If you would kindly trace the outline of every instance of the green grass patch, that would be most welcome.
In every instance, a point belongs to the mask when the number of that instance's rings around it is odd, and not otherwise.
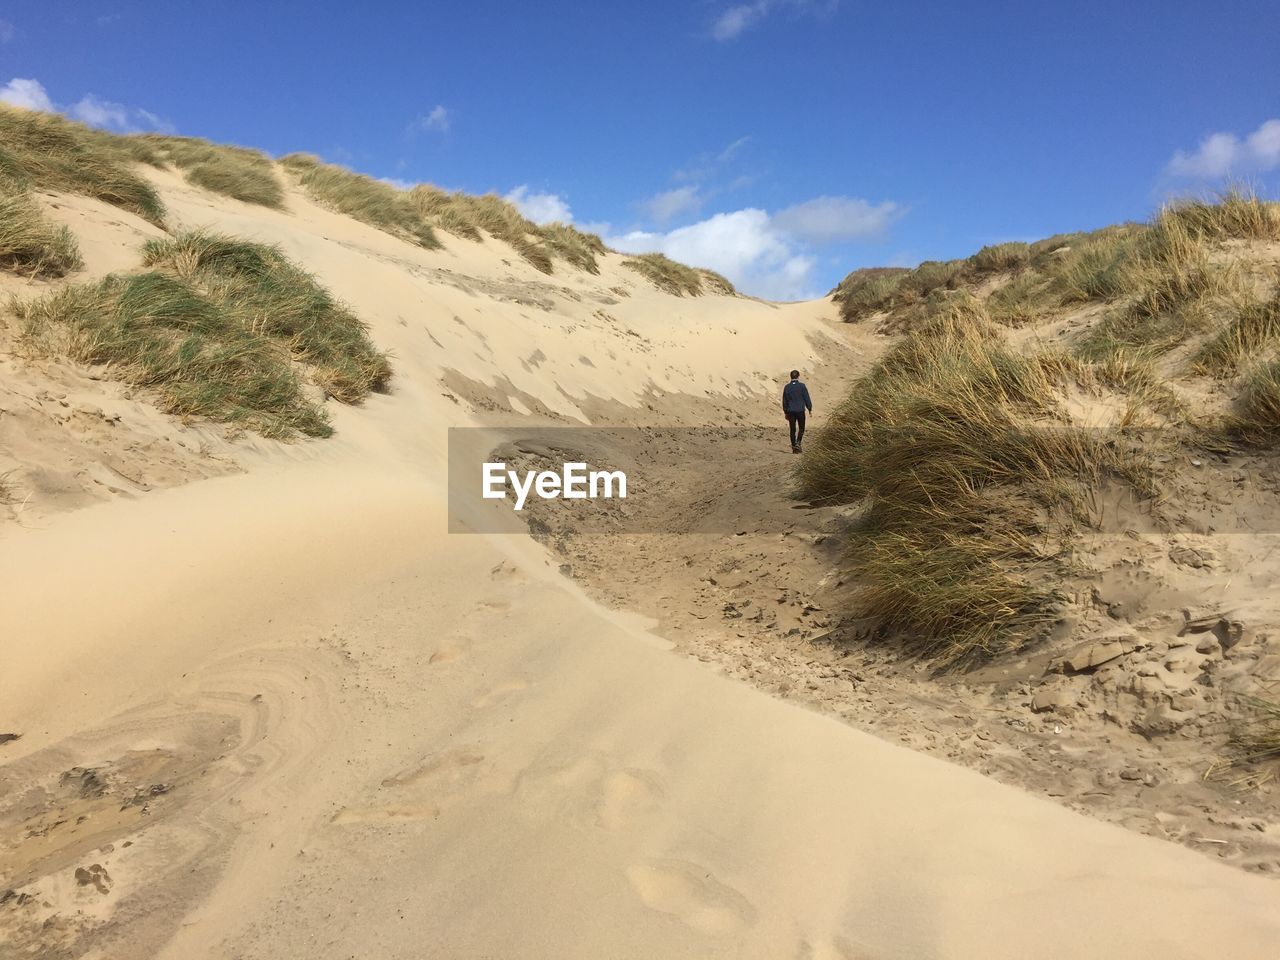
[[[1234,315],[1223,328],[1204,344],[1194,358],[1194,369],[1201,373],[1224,375],[1234,374],[1248,361],[1256,358],[1262,353],[1280,343],[1280,293],[1264,301],[1251,296],[1244,297],[1235,307]]]
[[[13,305],[30,340],[87,363],[107,364],[125,381],[155,390],[166,412],[238,424],[270,437],[327,436],[332,432],[322,405],[305,390],[301,370],[330,395],[343,402],[356,402],[373,390],[384,389],[391,375],[386,357],[374,348],[359,320],[274,247],[198,232],[147,243],[143,261],[154,269],[141,274],[108,277],[97,283],[70,286],[43,299]]]
[[[1033,259],[1037,267],[1054,279],[1064,303],[1081,303],[1094,301],[1111,302],[1132,293],[1134,280],[1128,269],[1136,245],[1149,228],[1145,225],[1121,225],[1083,234],[1067,235],[1061,245],[1040,250]]]
[[[1121,353],[1133,355],[1158,355],[1170,351],[1211,326],[1215,315],[1225,310],[1244,293],[1239,272],[1232,264],[1214,263],[1209,242],[1190,228],[1174,208],[1165,208],[1147,230],[1113,237],[1116,260],[1106,269],[1115,282],[1116,295],[1124,297],[1124,303],[1090,331],[1080,344],[1081,354],[1094,360]]]
[[[966,264],[972,276],[983,276],[1004,272],[1015,272],[1027,267],[1031,259],[1031,252],[1029,244],[1022,242],[1007,242],[999,244],[986,246],[967,259]]]
[[[423,220],[407,192],[339,166],[326,163],[308,154],[294,153],[281,158],[281,164],[297,177],[299,184],[313,197],[336,211],[427,249],[438,249],[441,245],[430,225]]]
[[[599,237],[558,222],[540,226],[525,218],[512,204],[495,194],[476,196],[459,192],[451,193],[425,183],[404,191],[305,154],[290,154],[280,162],[298,177],[302,186],[315,197],[332,208],[429,249],[440,247],[435,228],[465,240],[478,241],[486,234],[511,245],[522,258],[543,273],[552,274],[557,259],[594,275],[599,272],[597,257],[607,250]]]
[[[1280,240],[1280,203],[1264,201],[1247,190],[1231,189],[1212,200],[1190,200],[1172,204],[1166,212],[1167,216],[1178,221],[1188,234],[1198,239],[1219,241],[1231,239]]]
[[[936,303],[941,301],[941,295],[960,288],[966,277],[966,261],[926,261],[912,269],[884,268],[863,268],[848,275],[832,293],[832,299],[840,305],[841,318],[846,322],[855,322],[879,312],[915,307],[931,298]],[[910,318],[897,318],[901,321],[911,320],[921,312],[917,309]]]
[[[649,253],[634,256],[624,260],[622,265],[635,271],[660,290],[676,296],[698,296],[703,294],[703,276],[698,270],[677,262],[660,253]]]
[[[466,240],[479,241],[483,236],[467,209],[465,195],[449,193],[429,184],[418,184],[409,191],[409,198],[424,219],[448,233]]]
[[[76,240],[66,226],[54,226],[29,192],[11,181],[0,177],[0,267],[24,276],[43,278],[60,278],[84,265]]]
[[[992,292],[986,302],[987,311],[993,321],[1006,326],[1020,326],[1028,324],[1044,314],[1046,310],[1058,305],[1060,301],[1053,287],[1052,281],[1033,271],[1027,270],[1017,275],[1007,283]]]
[[[707,268],[695,268],[701,277],[704,289],[712,293],[727,296],[737,296],[736,287],[724,276]]]
[[[1056,401],[1070,365],[1055,357],[1023,356],[1011,350],[980,304],[970,299],[912,330],[869,374],[856,383],[811,443],[797,471],[800,496],[815,502],[864,502],[867,510],[847,541],[846,562],[858,588],[858,613],[883,623],[913,647],[949,665],[1018,649],[1046,622],[1061,545],[1086,518],[1086,492],[1113,474],[1150,489],[1141,460],[1087,431],[1073,428],[1056,419]]]
[[[956,289],[964,281],[964,261],[955,260],[951,261],[924,261],[904,276],[898,288],[898,297],[906,302],[922,299],[937,291]]]
[[[599,274],[599,269],[596,256],[605,252],[605,245],[599,236],[581,231],[571,226],[556,222],[544,225],[536,228],[552,257],[565,260],[573,266],[592,274]]]
[[[241,147],[217,145],[201,139],[148,134],[138,137],[139,141],[153,148],[157,155],[182,170],[190,183],[244,202],[279,209],[285,204],[283,188],[276,174],[273,161],[265,154],[259,151]]]
[[[1246,441],[1260,445],[1272,445],[1280,440],[1280,360],[1261,364],[1249,378],[1239,399],[1240,415],[1231,425],[1233,431]]]
[[[116,136],[92,129],[59,116],[0,105],[0,175],[33,189],[74,193],[93,197],[136,214],[158,225],[163,223],[164,207],[153,187],[135,169],[139,153],[146,150],[136,146],[132,138]]]
[[[905,268],[862,268],[851,273],[845,277],[832,293],[832,298],[840,307],[841,319],[845,322],[856,322],[888,308],[893,302],[899,287],[908,272]]]

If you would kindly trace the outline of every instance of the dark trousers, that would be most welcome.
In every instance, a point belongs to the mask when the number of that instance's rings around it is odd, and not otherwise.
[[[793,412],[787,411],[786,415],[789,425],[791,443],[794,448],[802,442],[805,430],[806,416],[805,412]]]

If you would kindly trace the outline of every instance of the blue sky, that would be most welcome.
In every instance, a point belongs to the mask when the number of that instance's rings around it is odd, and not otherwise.
[[[1154,2],[856,2],[852,0],[710,0],[578,3],[266,2],[0,2],[0,98],[62,111],[112,129],[162,129],[260,147],[276,155],[304,149],[379,177],[512,195],[533,217],[571,217],[623,248],[654,249],[720,269],[749,292],[783,299],[823,293],[853,267],[964,256],[983,245],[1145,217],[1165,198],[1242,178],[1271,195],[1280,181],[1280,4],[1274,0],[1226,0],[1213,4]]]

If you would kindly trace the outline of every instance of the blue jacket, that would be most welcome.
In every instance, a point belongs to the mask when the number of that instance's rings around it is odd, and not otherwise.
[[[798,380],[792,380],[784,388],[782,394],[782,407],[785,413],[800,413],[806,411],[812,411],[812,405],[808,391],[804,383]]]

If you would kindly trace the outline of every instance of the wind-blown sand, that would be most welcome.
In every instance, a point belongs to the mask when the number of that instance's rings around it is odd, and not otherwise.
[[[461,399],[566,419],[603,403],[645,408],[655,392],[742,399],[773,391],[782,371],[865,346],[842,338],[826,303],[778,307],[739,298],[670,299],[608,260],[600,276],[541,277],[499,245],[450,241],[445,252],[423,253],[291,195],[287,215],[217,200],[160,174],[166,201],[180,220],[280,243],[355,307],[397,366],[393,393],[335,413],[335,439],[291,446],[225,440],[174,424],[162,441],[180,449],[196,431],[246,471],[130,497],[89,488],[104,503],[76,511],[20,514],[0,543],[5,665],[0,675],[0,729],[23,734],[0,749],[0,870],[2,955],[216,957],[797,957],[1274,957],[1280,911],[1274,883],[1073,812],[734,682],[672,651],[641,616],[600,607],[529,537],[446,534],[445,428],[477,422]],[[110,268],[84,229],[89,270]],[[69,477],[94,453],[63,451]],[[144,429],[125,408],[120,430]]]

